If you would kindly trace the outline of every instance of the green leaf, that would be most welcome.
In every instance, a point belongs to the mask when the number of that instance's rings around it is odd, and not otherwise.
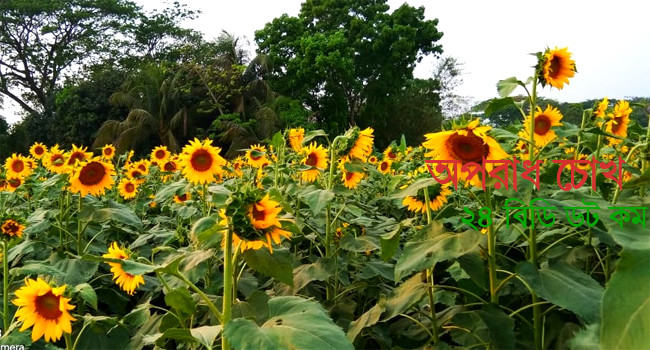
[[[600,331],[600,341],[602,349],[639,349],[646,348],[650,342],[650,250],[639,250],[623,249],[615,271],[607,285],[603,295],[601,315],[602,319]]]
[[[409,309],[412,305],[418,302],[427,293],[428,287],[423,281],[421,274],[417,274],[412,277],[395,289],[385,303],[386,311],[382,317],[382,321],[387,321]]]
[[[314,186],[309,186],[301,193],[300,197],[303,202],[309,206],[314,216],[321,214],[323,210],[326,206],[335,196],[333,192],[328,190],[319,189]]]
[[[319,259],[314,264],[306,264],[296,267],[293,272],[294,276],[294,291],[297,292],[306,286],[310,282],[315,280],[320,281],[324,281],[333,276],[335,268],[333,260],[324,257]]]
[[[20,267],[13,268],[9,270],[10,275],[14,275],[18,276],[25,275],[37,275],[41,274],[55,276],[62,276],[66,273],[50,264],[40,263],[30,263]]]
[[[509,97],[499,99],[495,98],[489,101],[484,111],[486,117],[488,117],[495,112],[502,109],[512,105],[515,105],[515,102],[513,98]]]
[[[499,96],[503,98],[507,97],[515,90],[517,86],[523,86],[525,87],[524,83],[520,81],[515,77],[511,77],[503,80],[500,80],[497,84],[497,89]]]
[[[285,143],[282,132],[277,131],[273,136],[271,140],[270,145],[274,147],[275,150],[277,150]]]
[[[309,143],[313,138],[321,136],[326,137],[327,135],[328,134],[324,131],[320,129],[316,130],[315,130],[307,132],[304,137],[302,143],[303,145]]]
[[[142,222],[139,217],[135,214],[133,210],[122,204],[117,203],[110,201],[109,206],[101,209],[97,209],[87,206],[82,209],[82,214],[80,218],[82,221],[99,222],[105,222],[111,220],[120,223],[126,224],[137,229],[142,228]]]
[[[551,263],[548,268],[537,269],[536,266],[529,262],[522,262],[517,267],[517,274],[521,276],[531,287],[536,294],[554,304],[569,310],[581,317],[588,323],[595,323],[599,318],[599,313],[603,288],[600,284],[588,275],[581,271],[564,263]]]
[[[381,296],[381,297],[377,304],[369,310],[363,314],[357,319],[350,323],[347,334],[346,333],[347,339],[352,343],[358,335],[364,328],[369,327],[379,322],[381,315],[385,310],[385,302],[386,300],[385,296]]]
[[[650,185],[650,169],[647,169],[641,176],[632,178],[632,179],[624,183],[622,187],[625,189],[629,189],[647,186]]]
[[[208,349],[212,349],[214,341],[221,332],[222,328],[221,324],[217,326],[204,326],[190,329],[190,333],[194,338],[198,340],[199,343],[203,345]]]
[[[389,197],[391,199],[403,198],[409,196],[415,196],[420,189],[427,187],[432,186],[438,183],[433,177],[429,177],[427,178],[419,179],[413,183],[403,190]]]
[[[222,239],[222,232],[226,227],[221,226],[217,223],[221,220],[216,214],[211,216],[202,218],[195,222],[191,230],[191,235],[195,237],[201,248],[211,248],[220,247]]]
[[[434,237],[425,241],[409,242],[405,244],[404,249],[395,266],[395,280],[398,281],[414,271],[420,271],[432,267],[438,262],[454,259],[478,249],[479,244],[484,240],[483,235],[473,230],[469,230],[459,233],[452,233],[448,232],[438,234]],[[432,230],[436,230],[433,225],[428,229]]]
[[[515,349],[514,321],[502,311],[492,305],[486,305],[480,310],[464,312],[455,315],[452,319],[452,324],[463,328],[471,332],[452,329],[450,333],[455,342],[467,347],[473,347],[481,343],[476,338],[481,338],[483,342],[491,345],[490,348],[499,349]]]
[[[130,260],[122,260],[122,267],[124,271],[132,275],[142,275],[153,272],[160,268],[162,266],[145,264]]]
[[[582,329],[574,333],[574,337],[568,341],[569,348],[572,350],[585,350],[600,349],[598,332],[599,330],[599,324],[588,325],[585,329]]]
[[[154,201],[160,203],[167,201],[175,195],[181,194],[187,192],[188,192],[190,185],[183,179],[166,185],[158,191],[155,196]]]
[[[164,298],[166,304],[177,311],[177,313],[189,316],[196,312],[196,304],[194,300],[187,289],[183,288],[178,288],[173,290],[166,294]]]
[[[380,235],[381,255],[382,260],[387,261],[391,259],[395,254],[399,246],[402,229],[401,223],[396,229],[381,236]]]
[[[277,297],[269,300],[270,318],[260,326],[250,320],[240,318],[231,321],[225,326],[224,335],[231,343],[234,348],[243,350],[252,349],[258,350],[293,349],[317,350],[322,349],[353,349],[352,345],[345,336],[341,328],[334,324],[323,308],[318,302],[297,297]]]
[[[86,283],[77,285],[74,289],[74,292],[79,294],[84,301],[90,305],[93,309],[97,310],[97,295],[93,287]]]
[[[293,271],[292,260],[289,249],[283,248],[275,248],[272,255],[267,249],[248,250],[243,253],[243,256],[247,264],[253,269],[263,274],[276,279],[290,286],[293,286]]]

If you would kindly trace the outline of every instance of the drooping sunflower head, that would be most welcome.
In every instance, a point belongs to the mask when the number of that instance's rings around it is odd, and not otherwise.
[[[270,163],[267,157],[266,152],[266,147],[260,144],[250,145],[250,149],[246,150],[246,158],[249,165],[256,168],[261,168],[266,165]]]
[[[534,138],[536,147],[542,147],[553,141],[556,137],[556,132],[551,128],[557,126],[562,126],[561,120],[563,116],[558,109],[551,106],[548,106],[543,112],[538,105],[534,118]],[[529,114],[524,121],[524,126],[526,130],[526,134],[530,136],[531,118]]]
[[[304,139],[304,136],[305,130],[301,127],[298,128],[289,130],[289,143],[292,149],[296,152],[300,152],[300,151],[302,147],[302,143]]]
[[[5,164],[6,176],[13,178],[22,178],[26,177],[30,174],[32,170],[28,163],[26,158],[21,155],[18,155],[14,153],[14,154],[6,159]]]
[[[605,118],[607,109],[609,104],[608,98],[606,96],[603,100],[597,103],[594,109],[594,116],[597,118]]]
[[[372,152],[374,140],[373,129],[369,127],[363,130],[359,130],[355,127],[351,134],[350,141],[352,141],[352,147],[348,149],[347,155],[351,158],[355,158],[365,162]]]
[[[39,159],[44,156],[47,151],[47,147],[44,144],[37,142],[31,146],[29,151],[32,156],[37,159]]]
[[[276,201],[270,199],[269,194],[266,194],[261,200],[248,206],[248,215],[251,225],[256,229],[265,229],[274,226],[282,227],[277,216],[282,209]]]
[[[137,194],[138,186],[138,182],[130,178],[126,177],[120,181],[118,186],[118,190],[121,197],[125,199],[130,199],[134,198]]]
[[[66,166],[71,167],[76,166],[76,163],[86,161],[92,158],[92,153],[87,151],[87,147],[78,147],[73,144],[73,149],[66,154],[67,158]]]
[[[58,148],[58,145],[51,147],[50,149],[42,159],[43,165],[50,171],[54,173],[61,174],[66,172],[66,161],[64,152]]]
[[[538,69],[542,86],[550,85],[558,89],[562,89],[565,83],[569,85],[569,78],[571,78],[575,75],[576,71],[575,61],[571,59],[571,54],[568,50],[568,48],[558,49],[557,46],[554,50],[549,48],[541,55],[538,65]]]
[[[152,150],[150,157],[151,162],[152,162],[159,165],[163,164],[169,160],[171,156],[171,154],[168,150],[166,146],[158,146]]]
[[[102,152],[101,156],[103,159],[108,160],[112,159],[115,155],[115,151],[116,151],[115,147],[111,144],[106,144],[102,149],[101,154]]]
[[[222,166],[226,164],[226,160],[219,155],[221,148],[212,146],[212,140],[207,139],[202,142],[196,138],[183,148],[183,152],[179,155],[180,163],[182,167],[182,173],[187,180],[195,184],[199,183],[204,184],[214,182],[216,175],[221,175],[223,171]]]
[[[145,284],[142,275],[133,275],[125,272],[122,266],[122,263],[108,262],[108,264],[111,268],[110,270],[113,274],[113,279],[117,285],[130,295],[134,295],[135,289],[141,284]],[[123,260],[129,258],[129,254],[124,250],[118,246],[117,242],[114,242],[109,246],[108,253],[102,255],[105,258],[110,258]]]
[[[365,173],[356,171],[350,171],[346,169],[346,163],[351,163],[350,157],[347,156],[340,159],[338,166],[340,170],[342,175],[341,180],[348,189],[352,189],[356,188],[361,181],[365,177]]]
[[[115,183],[113,176],[115,176],[115,171],[112,164],[104,162],[98,156],[87,161],[81,162],[74,170],[70,179],[70,188],[73,193],[79,192],[82,197],[88,194],[95,196],[100,196]]]
[[[610,120],[606,122],[606,131],[610,133],[624,138],[627,137],[627,130],[630,123],[630,116],[632,112],[632,108],[630,108],[629,104],[630,103],[624,100],[621,100],[615,105],[613,113],[609,114]],[[609,145],[612,146],[620,144],[622,141],[621,139],[609,138]]]
[[[11,237],[16,237],[21,238],[25,229],[25,225],[21,224],[19,220],[11,218],[8,218],[1,222],[3,223],[0,226],[0,233],[6,236]]]
[[[34,343],[42,337],[48,342],[53,341],[58,341],[64,333],[72,333],[71,322],[76,320],[68,312],[76,307],[70,304],[70,299],[63,297],[66,287],[65,285],[54,288],[39,277],[37,280],[29,279],[25,279],[25,286],[18,289],[15,293],[15,299],[11,302],[18,307],[15,316],[22,324],[20,331],[23,331],[33,326],[31,338]]]
[[[320,173],[320,169],[325,169],[328,165],[328,151],[320,145],[318,145],[313,141],[308,147],[303,148],[302,153],[304,156],[302,160],[302,164],[312,167],[311,169],[305,170],[301,172],[302,179],[308,182],[312,182],[316,180]]]

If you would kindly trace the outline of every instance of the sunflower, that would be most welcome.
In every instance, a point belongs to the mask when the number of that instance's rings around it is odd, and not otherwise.
[[[378,158],[376,156],[372,155],[368,158],[368,163],[375,164],[379,163],[378,162]]]
[[[349,150],[348,155],[352,158],[356,158],[361,160],[365,162],[372,152],[374,138],[373,134],[374,130],[369,127],[363,130],[358,131],[356,140],[352,148]]]
[[[180,195],[174,195],[173,201],[175,202],[173,203],[183,203],[188,200],[191,199],[191,196],[189,192],[187,192]]]
[[[178,170],[179,166],[176,157],[172,157],[162,164],[161,169],[162,171],[172,173]]]
[[[87,152],[87,147],[78,147],[74,144],[72,145],[73,149],[66,154],[67,158],[66,164],[70,167],[75,166],[76,163],[86,161],[92,158],[92,153]]]
[[[305,131],[301,126],[300,128],[294,129],[290,129],[289,132],[289,142],[292,149],[296,152],[300,152],[300,151],[302,147],[302,143],[304,139],[304,135]]]
[[[54,145],[56,146],[51,147],[49,151],[42,159],[43,165],[50,171],[54,173],[61,174],[66,173],[66,168],[65,155],[63,151],[58,149],[58,145]]]
[[[451,191],[448,184],[444,185],[437,184],[429,188],[431,189],[430,196],[429,207],[431,211],[436,211],[442,208],[442,207],[447,201],[448,196],[451,194]],[[416,196],[408,196],[404,198],[402,204],[407,207],[407,210],[417,213],[425,213],[426,209],[424,196],[419,194]]]
[[[258,202],[254,203],[248,207],[248,216],[252,225],[256,229],[265,229],[271,226],[277,226],[282,227],[276,215],[283,209],[279,207],[279,203],[269,198],[269,193],[264,198]]]
[[[144,175],[140,169],[133,164],[130,164],[129,166],[125,168],[125,174],[128,178],[133,180],[139,184],[145,182]]]
[[[102,149],[102,153],[101,157],[106,160],[109,160],[113,158],[115,154],[115,148],[114,146],[110,144],[106,144]]]
[[[598,103],[594,111],[594,113],[595,117],[600,118],[605,118],[606,114],[605,113],[609,103],[607,97],[605,97],[602,101]]]
[[[135,197],[137,193],[138,183],[132,179],[128,178],[123,178],[120,182],[118,186],[118,190],[121,197],[125,199],[130,199],[135,198]]]
[[[613,114],[609,114],[610,120],[606,122],[606,131],[610,133],[624,138],[627,137],[627,129],[630,122],[630,115],[632,112],[628,101],[622,100],[615,105]],[[620,144],[622,140],[613,138],[609,138],[609,145],[611,146]]]
[[[47,283],[39,277],[37,280],[29,279],[25,279],[25,285],[14,292],[16,298],[12,301],[14,305],[18,306],[15,316],[23,323],[19,331],[23,331],[33,326],[31,337],[32,341],[35,342],[44,336],[45,341],[58,341],[64,332],[70,334],[72,331],[71,322],[77,320],[70,315],[68,311],[76,307],[69,304],[70,299],[62,296],[65,290],[66,286],[53,288]]]
[[[425,135],[426,141],[421,145],[430,151],[425,154],[426,157],[432,157],[437,160],[455,160],[461,163],[458,170],[458,178],[467,180],[468,172],[463,172],[459,169],[464,165],[471,162],[482,164],[484,158],[487,160],[499,160],[508,158],[508,155],[494,139],[486,135],[486,132],[492,128],[488,126],[478,126],[478,118],[470,123],[467,127],[459,129],[428,134]],[[481,186],[481,180],[475,175],[470,182],[472,185]],[[493,170],[492,164],[486,164],[486,170]]]
[[[26,161],[26,158],[21,155],[16,155],[15,153],[11,157],[6,158],[5,164],[6,176],[9,178],[22,178],[26,177],[30,174],[32,170]]]
[[[384,159],[383,161],[379,163],[377,168],[381,173],[386,174],[390,172],[392,163],[392,160],[388,159]]]
[[[153,149],[150,157],[152,162],[153,162],[159,165],[163,164],[169,160],[171,155],[172,154],[168,151],[166,146],[159,146]]]
[[[115,174],[114,168],[112,164],[103,162],[100,158],[96,157],[86,161],[82,161],[73,173],[70,179],[71,193],[79,192],[82,197],[88,194],[95,196],[101,195],[115,183],[113,177]]]
[[[562,89],[565,83],[569,85],[569,78],[572,78],[576,72],[575,61],[571,59],[571,53],[568,52],[568,48],[558,49],[557,46],[554,50],[547,49],[541,58],[540,63],[540,77],[543,86],[550,85],[558,89]]]
[[[183,174],[187,180],[195,184],[199,183],[203,184],[215,181],[215,175],[220,175],[223,171],[222,166],[226,164],[226,160],[219,155],[221,149],[211,145],[212,140],[206,139],[203,143],[196,138],[185,146],[181,155],[179,156]]]
[[[392,161],[397,161],[400,155],[395,150],[392,146],[388,146],[384,151],[383,153],[384,155],[384,159],[388,159]]]
[[[23,182],[21,178],[8,178],[6,181],[7,183],[5,187],[5,190],[9,192],[14,192],[18,187],[22,185]]]
[[[22,237],[25,226],[21,224],[17,221],[13,219],[6,219],[0,227],[0,231],[1,233],[10,237],[16,237],[20,238]]]
[[[320,173],[320,169],[325,169],[328,165],[328,154],[327,150],[320,145],[317,145],[314,141],[307,147],[303,148],[303,152],[305,156],[301,162],[305,165],[310,166],[313,168],[301,172],[302,179],[308,182],[312,182],[316,180]]]
[[[133,295],[135,290],[140,284],[145,284],[142,275],[132,275],[124,271],[122,267],[122,263],[108,262],[111,267],[110,271],[113,273],[113,280],[126,292],[130,295]],[[125,260],[129,258],[129,255],[117,245],[117,242],[113,242],[109,248],[107,253],[102,255],[105,258],[109,258]]]
[[[554,140],[556,136],[555,132],[552,127],[563,125],[559,122],[563,117],[559,110],[551,106],[547,106],[543,113],[541,109],[538,105],[534,118],[534,138],[536,147],[543,147]],[[531,116],[529,114],[524,121],[524,126],[526,130],[526,134],[530,135]]]
[[[265,164],[269,164],[269,160],[266,156],[266,147],[262,145],[257,144],[250,146],[249,150],[246,152],[245,156],[249,165],[253,167],[260,168],[264,168]]]
[[[348,189],[352,189],[356,187],[365,176],[365,172],[355,172],[346,170],[345,164],[350,162],[350,156],[346,156],[341,158],[338,166],[342,174],[342,182]]]
[[[233,160],[230,164],[230,166],[232,170],[229,175],[232,177],[242,177],[243,173],[242,169],[245,164],[246,164],[246,160],[241,156],[239,156]]]
[[[47,151],[47,147],[41,143],[37,142],[35,142],[30,148],[29,152],[34,158],[39,159],[44,156]]]
[[[0,177],[0,192],[8,190],[6,189],[8,186],[8,181],[4,178]]]

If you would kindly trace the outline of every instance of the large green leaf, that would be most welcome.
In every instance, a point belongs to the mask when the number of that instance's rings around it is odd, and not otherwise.
[[[82,221],[103,222],[111,220],[131,226],[137,229],[142,228],[142,222],[132,209],[122,204],[110,201],[108,206],[100,209],[96,209],[91,206],[86,206],[82,208],[82,214],[80,218]]]
[[[248,319],[235,319],[226,324],[224,331],[224,335],[231,343],[234,348],[243,350],[252,349],[258,350],[293,349],[306,349],[310,350],[327,349],[354,349],[339,326],[335,325],[319,303],[311,300],[290,296],[288,297],[277,297],[269,300],[270,318],[260,326]]]
[[[503,98],[507,97],[519,86],[525,86],[523,82],[519,81],[516,77],[512,77],[502,80],[500,80],[497,84],[497,89],[499,96]]]
[[[427,187],[432,186],[438,183],[435,179],[431,177],[420,179],[416,181],[410,185],[406,188],[395,194],[390,197],[390,199],[403,198],[409,196],[415,196],[420,189]]]
[[[433,238],[422,241],[413,242],[409,242],[405,244],[404,250],[399,258],[395,267],[395,280],[398,281],[409,274],[415,271],[420,271],[432,267],[438,262],[444,261],[456,258],[476,250],[481,242],[485,238],[481,234],[473,230],[468,230],[463,232],[457,233],[446,232],[437,234]],[[437,226],[431,226],[432,229]]]
[[[616,270],[607,285],[603,295],[601,316],[602,320],[600,331],[601,349],[638,349],[647,348],[650,343],[650,250],[638,250],[624,249],[621,253],[621,257],[616,266]]]
[[[302,192],[300,197],[303,202],[308,205],[314,215],[319,215],[330,201],[334,198],[334,192],[327,190],[319,189],[314,186],[310,186]]]
[[[517,267],[517,274],[521,276],[531,287],[536,294],[554,304],[567,309],[573,312],[584,319],[588,323],[598,322],[601,299],[603,288],[600,284],[588,275],[581,271],[564,263],[551,263],[548,268],[539,269],[530,262],[522,262]]]
[[[489,101],[489,102],[484,111],[486,117],[488,117],[493,113],[509,106],[514,106],[515,102],[513,98],[509,97],[504,97],[506,98],[501,98],[499,99],[495,98]]]
[[[274,278],[291,286],[293,286],[293,268],[291,255],[288,249],[284,248],[275,248],[272,255],[267,249],[248,250],[243,253],[243,256],[247,264],[253,269],[263,274]]]
[[[464,346],[472,347],[481,344],[477,338],[480,338],[483,342],[491,345],[490,348],[499,349],[515,349],[514,320],[493,305],[486,305],[480,310],[464,312],[455,315],[451,323],[466,330],[452,329],[451,334],[452,338],[458,343]]]
[[[305,264],[297,267],[293,270],[294,278],[294,291],[297,292],[306,286],[310,282],[315,280],[320,281],[324,281],[333,276],[335,269],[334,260],[323,257],[312,264]]]

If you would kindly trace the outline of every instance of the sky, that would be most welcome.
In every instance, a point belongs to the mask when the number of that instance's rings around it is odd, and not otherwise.
[[[445,33],[439,43],[443,48],[443,55],[455,57],[463,66],[462,84],[455,93],[478,101],[497,97],[496,84],[499,80],[515,76],[524,82],[532,73],[536,58],[529,53],[542,51],[547,47],[568,48],[576,63],[577,73],[561,91],[547,87],[539,91],[539,95],[566,102],[578,102],[589,99],[607,97],[614,99],[637,96],[650,96],[650,25],[647,25],[648,12],[640,8],[639,2],[631,0],[608,1],[598,0],[588,2],[565,0],[527,1],[501,0],[497,1],[465,0],[432,1],[428,0],[387,0],[392,10],[405,2],[412,6],[425,6],[425,19],[438,19],[438,30]],[[216,38],[224,30],[249,40],[251,51],[254,51],[254,32],[284,13],[294,17],[299,13],[302,0],[238,0],[234,1],[212,0],[177,0],[192,9],[203,11],[197,18],[182,25],[201,31],[208,40]],[[437,60],[430,58],[419,63],[414,73],[419,78],[430,78]],[[158,0],[134,0],[146,10],[161,9],[165,4]],[[8,122],[16,121],[18,117],[5,112]],[[516,89],[515,94],[525,92]]]

